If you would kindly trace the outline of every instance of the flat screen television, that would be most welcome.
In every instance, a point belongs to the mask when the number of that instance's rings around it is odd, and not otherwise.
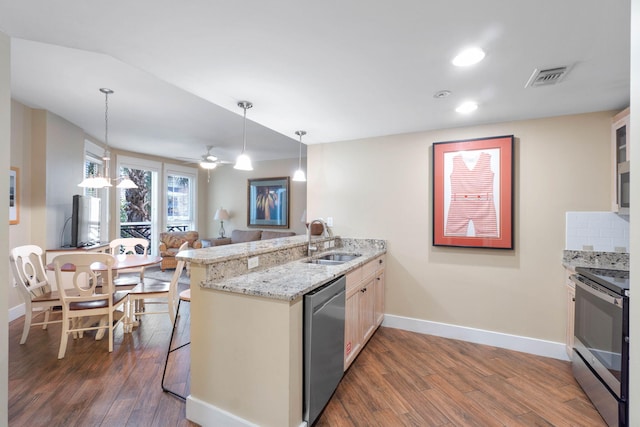
[[[71,247],[83,247],[92,245],[100,242],[100,198],[78,195],[74,195],[73,198],[71,228]]]

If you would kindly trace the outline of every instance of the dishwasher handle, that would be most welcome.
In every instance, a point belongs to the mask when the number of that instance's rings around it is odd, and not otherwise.
[[[333,299],[338,294],[345,291],[346,287],[346,281],[345,276],[341,276],[318,288],[305,295],[306,301],[311,304],[315,311],[315,307],[322,306]]]

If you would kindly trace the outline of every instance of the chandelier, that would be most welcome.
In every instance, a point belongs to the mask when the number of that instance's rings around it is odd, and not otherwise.
[[[97,176],[93,175],[85,178],[78,186],[85,188],[99,188],[112,187],[111,178],[109,177],[110,165],[110,155],[108,139],[108,97],[115,92],[107,88],[102,88],[98,89],[105,95],[105,146],[102,160],[104,161],[103,166],[105,173],[102,177],[99,173]],[[126,177],[119,177],[112,180],[118,182],[120,182],[115,187],[126,189],[138,188],[138,186],[130,179]]]

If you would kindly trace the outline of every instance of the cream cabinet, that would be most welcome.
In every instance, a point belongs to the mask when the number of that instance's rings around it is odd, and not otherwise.
[[[565,341],[566,345],[566,352],[570,359],[572,358],[572,353],[574,344],[575,302],[575,284],[570,280],[570,276],[574,273],[573,269],[565,269],[565,278],[567,310],[566,337]]]
[[[346,277],[345,334],[344,369],[347,369],[382,322],[384,315],[384,294],[385,290],[384,271],[385,265],[384,254],[359,268],[348,273]]]
[[[630,210],[629,196],[630,194],[630,129],[629,122],[631,109],[627,108],[613,117],[611,131],[612,162],[613,178],[612,182],[613,186],[612,191],[612,210],[621,214],[629,214]]]

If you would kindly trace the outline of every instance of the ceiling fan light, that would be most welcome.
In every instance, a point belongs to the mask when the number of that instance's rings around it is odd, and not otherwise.
[[[204,169],[211,170],[216,168],[218,164],[213,161],[202,161],[198,164]]]
[[[241,153],[237,158],[234,167],[234,169],[240,170],[249,171],[253,170],[251,160],[247,154],[243,153]]]
[[[294,181],[300,182],[304,182],[306,181],[306,177],[304,171],[300,170],[302,169],[297,169],[299,170],[296,170],[292,179]]]

